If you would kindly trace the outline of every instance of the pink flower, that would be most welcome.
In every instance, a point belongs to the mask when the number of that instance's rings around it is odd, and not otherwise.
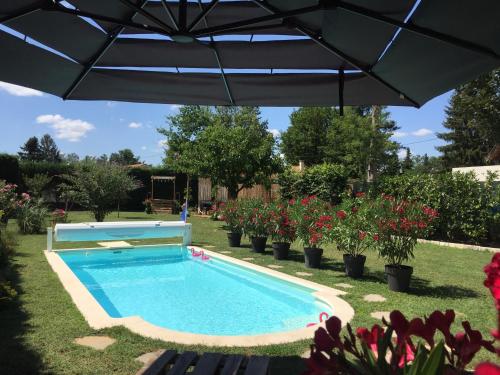
[[[483,269],[486,274],[486,279],[483,284],[489,289],[495,301],[495,306],[500,313],[500,253],[496,253],[493,257],[491,262]]]
[[[475,369],[474,375],[500,375],[500,367],[492,363],[487,362],[483,362],[478,365]]]
[[[356,195],[357,198],[360,198],[365,197],[365,193],[363,192],[357,192]]]
[[[336,214],[337,218],[338,218],[342,220],[344,220],[345,219],[347,215],[345,211],[344,210],[340,210],[336,212]]]

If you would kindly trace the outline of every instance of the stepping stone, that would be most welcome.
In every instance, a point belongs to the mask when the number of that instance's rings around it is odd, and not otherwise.
[[[372,313],[371,312],[370,316],[378,320],[382,320],[384,317],[386,321],[389,321],[391,319],[389,318],[390,312],[388,311],[377,311]]]
[[[105,247],[114,249],[123,248],[130,248],[134,246],[125,241],[108,241],[106,242],[98,242],[98,245]]]
[[[310,358],[311,350],[309,349],[307,350],[306,351],[302,353],[300,357],[305,359]]]
[[[84,337],[76,338],[74,341],[76,344],[89,347],[98,350],[103,350],[107,348],[109,346],[116,342],[116,340],[110,337],[106,336],[86,336]]]
[[[296,272],[296,275],[301,276],[313,276],[313,274],[312,273],[304,272]]]
[[[229,251],[220,251],[220,253],[225,254],[230,254],[233,252]]]
[[[380,295],[376,294],[368,294],[363,297],[364,301],[371,302],[385,302],[386,300],[386,298]]]
[[[255,259],[251,257],[247,257],[249,258],[242,258],[242,260],[247,261],[252,261]]]
[[[339,283],[335,284],[335,286],[343,288],[352,288],[354,287],[350,284],[344,283]]]
[[[208,248],[215,248],[215,246],[211,245],[206,245],[203,247]]]
[[[134,359],[137,361],[141,362],[145,365],[147,365],[151,363],[155,360],[162,354],[163,354],[165,350],[157,350],[157,351],[145,353]]]
[[[272,264],[267,266],[270,268],[276,269],[280,269],[284,267],[280,265],[274,265]]]

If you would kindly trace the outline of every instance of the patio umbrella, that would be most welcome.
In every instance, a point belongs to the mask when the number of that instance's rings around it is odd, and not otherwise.
[[[0,4],[0,80],[36,89],[67,99],[215,105],[289,106],[398,105],[419,107],[430,99],[495,68],[500,65],[500,0],[257,0],[229,1],[65,0],[2,0]]]

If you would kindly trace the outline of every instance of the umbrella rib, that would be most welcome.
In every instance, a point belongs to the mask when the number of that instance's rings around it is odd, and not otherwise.
[[[179,20],[179,28],[182,32],[186,30],[187,16],[187,0],[179,0],[178,18]]]
[[[170,33],[173,31],[171,27],[161,20],[157,18],[157,17],[146,11],[141,7],[133,3],[128,0],[118,0],[122,3],[130,8],[136,12],[134,15],[138,13],[150,20],[166,31]]]
[[[224,69],[221,62],[220,56],[213,38],[214,37],[210,36],[211,43],[209,45],[212,49],[221,73],[221,77],[223,81],[225,88],[227,94],[230,102],[233,107],[235,104],[234,99],[231,92]],[[208,27],[208,23],[207,19],[204,16],[203,19],[204,22],[206,27]],[[201,0],[198,0],[198,4],[200,9],[203,9],[201,2]]]
[[[197,16],[195,20],[189,25],[188,30],[191,31],[195,28],[202,19],[204,20],[207,15],[212,11],[217,4],[219,0],[212,0],[210,4],[204,9],[202,9],[201,13]]]
[[[114,32],[109,35],[106,41],[100,49],[96,53],[89,63],[85,65],[84,69],[77,78],[71,85],[62,97],[65,100],[69,98],[69,97],[84,79],[97,63],[100,59],[112,45],[115,41],[119,35],[125,28],[123,25],[116,28]],[[138,7],[143,8],[146,4],[148,0],[143,0]],[[130,18],[131,22],[138,12],[134,11]]]
[[[179,30],[179,27],[175,18],[166,0],[161,0],[161,2],[170,20],[174,26],[175,30]]]
[[[313,12],[327,8],[323,3],[319,3],[319,4],[311,6],[300,8],[295,9],[287,11],[281,11],[277,10],[272,12],[272,14],[265,16],[258,17],[216,26],[212,27],[208,27],[204,29],[197,30],[193,33],[198,37],[204,36],[208,36],[214,33],[219,33],[222,31],[231,31],[238,28],[255,24],[274,20],[278,19],[282,19],[295,16]],[[251,0],[259,5],[268,6],[259,1]]]
[[[361,71],[366,75],[382,84],[399,95],[402,96],[416,107],[419,108],[420,104],[416,101],[412,99],[400,90],[391,85],[368,68],[364,67],[360,62],[325,41],[299,23],[296,22],[293,26],[298,31],[304,35],[307,36],[316,43],[337,56],[346,61],[357,69]],[[279,10],[263,1],[255,0],[250,0],[254,3],[271,13],[278,12]]]
[[[499,60],[500,56],[490,49],[462,39],[445,34],[423,27],[393,19],[371,10],[341,1],[337,1],[336,6],[349,12],[382,22],[409,31],[418,35],[433,39],[465,49]]]

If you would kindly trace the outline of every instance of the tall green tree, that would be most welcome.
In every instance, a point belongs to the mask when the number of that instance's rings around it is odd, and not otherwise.
[[[436,147],[442,154],[445,165],[449,168],[453,167],[482,165],[486,164],[485,158],[494,145],[500,142],[500,68],[488,74],[483,75],[455,90],[446,109],[446,119],[443,126],[450,131],[443,133],[439,133],[438,137],[446,141],[447,145]]]
[[[235,199],[240,190],[268,180],[271,175],[279,169],[279,163],[275,148],[275,140],[268,130],[267,121],[262,120],[259,108],[250,107],[217,107],[213,109],[208,107],[194,106],[183,106],[178,114],[167,117],[168,128],[158,129],[160,133],[167,137],[167,146],[165,163],[175,170],[192,175],[211,178],[214,184],[227,187],[230,197]]]
[[[61,162],[61,155],[59,149],[56,144],[53,138],[48,134],[44,134],[40,140],[40,147],[41,159],[45,161],[52,162]]]
[[[405,157],[402,162],[402,169],[405,171],[409,171],[413,169],[413,161],[411,152],[409,147],[406,147],[406,152]]]
[[[319,164],[325,162],[325,151],[328,146],[327,137],[328,130],[337,111],[332,107],[302,107],[293,111],[290,117],[290,125],[287,130],[281,134],[281,150],[285,157],[285,159],[289,164],[296,165],[300,160],[304,161],[307,165]]]
[[[21,151],[18,153],[19,157],[23,160],[38,161],[42,160],[42,155],[40,145],[38,138],[35,136],[29,138],[24,144],[24,145],[20,147]]]
[[[118,150],[120,151],[111,154],[109,158],[109,162],[121,165],[130,165],[139,163],[139,158],[135,155],[131,149],[125,148],[127,149]]]

